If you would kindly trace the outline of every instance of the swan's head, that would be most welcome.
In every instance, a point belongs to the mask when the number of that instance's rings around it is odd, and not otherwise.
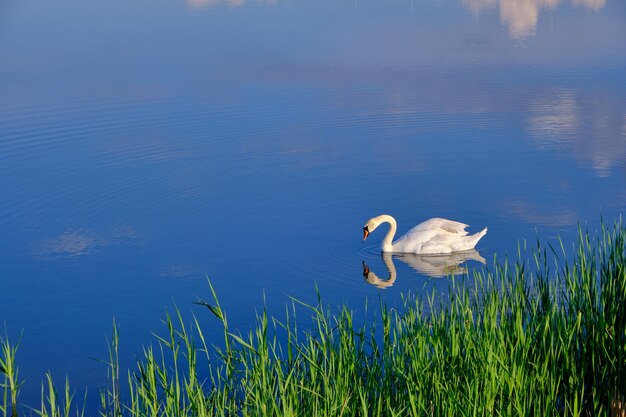
[[[378,219],[377,217],[369,219],[363,228],[363,241],[365,241],[371,232],[373,232],[381,223]]]

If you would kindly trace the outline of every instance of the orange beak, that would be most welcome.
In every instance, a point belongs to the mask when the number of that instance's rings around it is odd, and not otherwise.
[[[365,263],[366,262],[362,261],[363,271],[363,275],[366,279],[370,273],[370,269],[369,268]]]
[[[363,240],[364,242],[367,238],[370,232],[369,231],[367,227],[364,227],[363,230]]]

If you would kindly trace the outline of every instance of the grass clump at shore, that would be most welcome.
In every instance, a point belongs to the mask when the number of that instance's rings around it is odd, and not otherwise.
[[[179,314],[166,317],[167,332],[142,352],[136,367],[121,374],[117,359],[118,334],[115,328],[108,362],[109,388],[101,393],[101,416],[407,416],[542,415],[547,416],[626,415],[626,228],[619,224],[593,239],[582,233],[568,262],[564,248],[535,249],[532,259],[498,265],[487,271],[475,272],[471,279],[452,281],[449,300],[431,309],[415,298],[407,298],[402,309],[382,307],[372,323],[356,326],[347,307],[333,315],[321,305],[304,305],[296,300],[281,321],[261,313],[254,328],[246,334],[233,332],[214,292],[210,302],[199,301],[223,323],[223,341],[220,347],[208,345],[198,320],[187,324]],[[73,407],[68,384],[60,400],[50,379],[42,391],[42,407],[35,412],[43,416],[81,415],[85,412]],[[6,362],[14,365],[15,347],[3,340],[4,401],[2,411],[8,416],[20,385],[7,371]],[[297,320],[295,313],[297,305],[305,306],[313,322]],[[120,377],[128,379],[124,392],[120,392]]]
[[[17,400],[20,387],[19,381],[18,370],[15,359],[16,353],[19,345],[19,341],[15,344],[11,344],[6,334],[4,339],[0,337],[0,374],[4,375],[3,383],[0,386],[3,390],[2,403],[0,410],[4,416],[10,415],[17,416]]]

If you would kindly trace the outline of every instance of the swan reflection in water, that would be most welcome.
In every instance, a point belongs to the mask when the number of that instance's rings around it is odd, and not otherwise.
[[[485,259],[474,249],[471,250],[439,255],[421,255],[409,253],[395,253],[383,252],[381,256],[387,268],[389,275],[387,279],[383,279],[372,272],[365,262],[362,263],[363,269],[363,276],[368,283],[374,285],[379,288],[386,288],[393,285],[397,277],[397,273],[393,261],[393,257],[404,262],[419,273],[434,278],[448,277],[454,275],[464,274],[468,271],[462,264],[470,260],[476,261],[485,264]]]

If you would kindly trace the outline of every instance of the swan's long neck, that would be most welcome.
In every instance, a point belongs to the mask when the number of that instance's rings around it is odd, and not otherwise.
[[[382,255],[383,260],[387,268],[389,273],[389,277],[387,281],[387,286],[391,286],[395,282],[397,275],[396,269],[392,259],[392,254],[389,252],[384,252]]]
[[[381,289],[392,286],[396,280],[397,274],[392,258],[392,254],[389,252],[384,252],[382,255],[383,260],[387,268],[389,276],[386,280],[380,278],[373,272],[367,269],[366,281],[371,284]],[[364,262],[364,266],[367,267]]]
[[[386,222],[390,224],[389,230],[382,242],[381,247],[382,252],[393,252],[393,247],[392,242],[396,232],[397,228],[397,224],[395,220],[392,216],[388,215],[382,215],[377,218],[382,223]]]

